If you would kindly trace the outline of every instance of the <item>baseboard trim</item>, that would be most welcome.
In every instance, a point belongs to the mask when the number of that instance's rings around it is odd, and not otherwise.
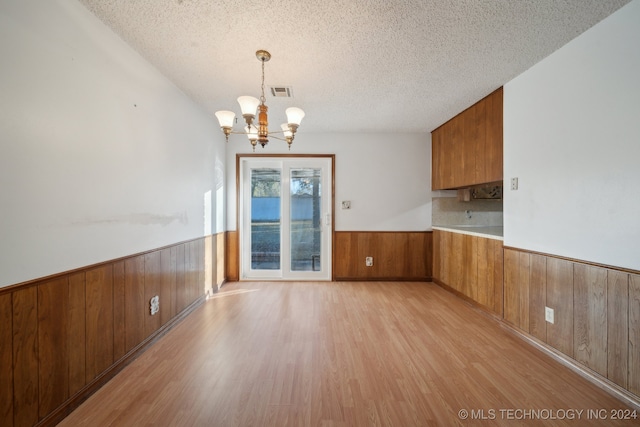
[[[344,281],[389,281],[412,282],[432,282],[432,277],[335,277],[331,280],[335,282]]]
[[[74,410],[95,393],[110,380],[136,359],[161,338],[199,307],[206,301],[206,296],[202,295],[177,315],[118,360],[111,367],[104,371],[77,393],[52,412],[35,424],[36,427],[53,427],[59,423]]]

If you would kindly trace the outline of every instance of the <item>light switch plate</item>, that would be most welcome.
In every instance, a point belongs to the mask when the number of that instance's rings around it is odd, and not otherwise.
[[[518,178],[516,177],[512,178],[511,179],[511,190],[518,190]]]

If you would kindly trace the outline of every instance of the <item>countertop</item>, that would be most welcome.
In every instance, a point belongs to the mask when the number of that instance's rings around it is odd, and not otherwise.
[[[453,232],[498,240],[503,240],[503,226],[491,226],[469,225],[445,225],[443,226],[432,226],[433,230]]]

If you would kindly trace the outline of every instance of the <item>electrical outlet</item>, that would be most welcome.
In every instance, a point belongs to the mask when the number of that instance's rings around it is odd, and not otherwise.
[[[518,190],[518,178],[516,177],[512,178],[511,179],[511,190]]]
[[[350,209],[351,207],[351,202],[347,200],[348,201],[342,201],[342,209]]]
[[[155,315],[159,310],[159,296],[157,295],[150,299],[150,313],[151,315]]]
[[[554,324],[554,309],[547,307],[545,307],[545,321],[549,323]]]
[[[366,257],[365,260],[365,265],[368,267],[372,267],[373,265],[373,257]]]

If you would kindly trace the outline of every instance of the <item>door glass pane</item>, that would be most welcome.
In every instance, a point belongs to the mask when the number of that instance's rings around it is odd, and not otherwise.
[[[290,190],[291,199],[290,208],[290,219],[291,229],[290,233],[291,251],[291,271],[321,271],[321,169],[291,169]]]
[[[251,169],[251,268],[262,270],[280,270],[281,220],[281,175],[279,169]]]

